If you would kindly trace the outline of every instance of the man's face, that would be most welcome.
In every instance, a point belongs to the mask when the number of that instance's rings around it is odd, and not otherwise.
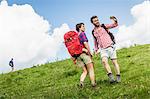
[[[93,21],[93,25],[97,27],[99,27],[100,26],[100,22],[99,22],[98,18],[94,18]]]

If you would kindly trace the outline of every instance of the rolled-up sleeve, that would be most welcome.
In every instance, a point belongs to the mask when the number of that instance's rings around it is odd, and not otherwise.
[[[118,26],[118,23],[115,23],[111,24],[107,24],[105,25],[107,29],[109,29],[114,28]]]

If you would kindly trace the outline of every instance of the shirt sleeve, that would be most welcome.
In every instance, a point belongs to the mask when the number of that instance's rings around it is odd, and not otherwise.
[[[94,47],[95,49],[93,50],[97,51],[98,49],[98,44],[95,38],[94,39]]]
[[[82,33],[80,36],[80,40],[83,45],[84,42],[88,42],[88,40],[85,33]]]
[[[105,25],[107,29],[110,29],[118,26],[118,23],[114,23],[112,24],[107,24]]]

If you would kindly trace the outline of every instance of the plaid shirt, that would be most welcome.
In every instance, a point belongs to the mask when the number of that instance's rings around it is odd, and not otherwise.
[[[94,38],[95,51],[96,51],[100,48],[106,48],[110,46],[112,46],[110,45],[114,43],[113,42],[110,37],[106,30],[104,28],[100,27],[95,27],[94,30],[94,35],[96,38],[97,39]],[[118,24],[116,23],[112,24],[107,24],[105,25],[107,29],[110,29],[118,26]]]
[[[82,46],[84,46],[84,42],[88,42],[88,40],[85,33],[83,32],[79,34],[79,39]]]

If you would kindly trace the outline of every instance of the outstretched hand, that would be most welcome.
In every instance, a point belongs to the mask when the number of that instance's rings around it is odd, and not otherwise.
[[[110,16],[110,19],[116,19],[116,17],[114,16]]]
[[[117,18],[114,16],[110,16],[110,19],[116,22],[117,24]]]

